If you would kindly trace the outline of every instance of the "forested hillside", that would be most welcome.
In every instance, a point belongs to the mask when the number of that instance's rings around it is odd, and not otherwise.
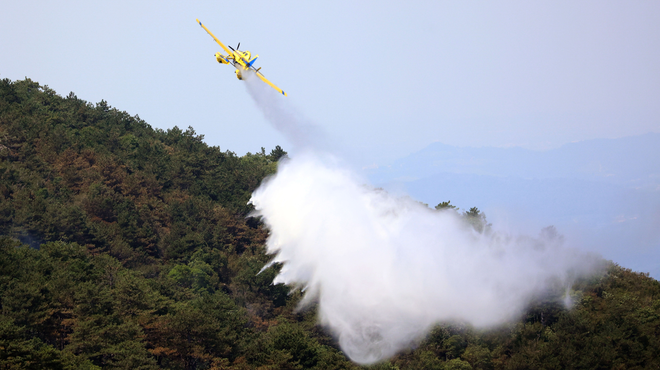
[[[301,294],[271,283],[278,266],[259,272],[269,259],[263,252],[267,233],[258,219],[248,217],[250,195],[265,177],[275,172],[278,160],[286,153],[280,148],[241,156],[206,145],[193,129],[153,130],[146,122],[109,106],[105,101],[93,105],[70,94],[65,98],[29,79],[15,82],[0,80],[0,369],[258,369],[327,369],[358,368],[343,356],[330,334],[316,324],[314,310],[295,312]],[[413,349],[373,368],[383,369],[465,369],[660,368],[660,284],[647,276],[611,264],[607,272],[576,282],[571,292],[575,305],[571,311],[562,304],[562,291],[552,292],[532,305],[519,322],[484,332],[456,322],[439,326]],[[463,215],[480,231],[488,229],[485,218],[475,207]]]

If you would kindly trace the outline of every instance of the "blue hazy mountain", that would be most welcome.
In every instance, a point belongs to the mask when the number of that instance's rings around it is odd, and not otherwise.
[[[406,181],[424,178],[440,172],[500,176],[509,176],[525,178],[577,178],[603,181],[633,187],[641,187],[660,184],[660,134],[650,133],[645,135],[615,139],[599,139],[567,144],[555,149],[544,151],[529,150],[518,147],[506,148],[484,147],[477,148],[467,147],[456,147],[436,142],[417,152],[374,170],[370,175],[371,179],[378,182],[389,181],[398,179]]]
[[[495,225],[532,233],[544,226],[555,225],[573,244],[602,253],[606,257],[634,269],[651,273],[656,279],[660,277],[660,134],[651,133],[643,135],[616,139],[598,139],[567,144],[553,150],[537,151],[520,148],[468,147],[456,147],[440,143],[434,143],[419,151],[384,166],[369,170],[368,175],[372,183],[395,192],[404,192],[415,198],[432,206],[447,200],[464,210],[474,206],[482,210]]]

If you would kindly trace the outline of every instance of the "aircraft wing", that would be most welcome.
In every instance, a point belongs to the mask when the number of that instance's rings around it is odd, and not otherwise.
[[[198,19],[196,19],[197,23],[203,28],[204,28],[207,33],[223,48],[228,55],[232,55],[232,52],[222,43],[201,23]]]
[[[287,94],[281,89],[268,80],[257,70],[256,71],[256,75],[264,82],[276,90],[280,93],[285,96],[287,96]]]

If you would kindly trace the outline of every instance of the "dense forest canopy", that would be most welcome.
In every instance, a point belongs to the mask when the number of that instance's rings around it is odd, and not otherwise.
[[[155,130],[138,117],[108,106],[105,100],[93,105],[70,94],[65,98],[29,79],[16,81],[0,80],[0,369],[87,369],[110,368],[135,369],[327,369],[358,368],[341,353],[330,333],[316,324],[314,309],[296,312],[301,293],[271,282],[279,266],[260,271],[270,258],[263,253],[267,233],[258,219],[247,217],[251,210],[247,200],[263,179],[276,171],[278,160],[287,154],[279,145],[268,154],[264,149],[241,156],[206,145],[193,129]],[[660,368],[660,284],[650,277],[611,264],[606,272],[575,282],[571,292],[575,306],[568,310],[562,303],[562,291],[552,292],[532,304],[523,318],[505,327],[481,332],[459,322],[439,325],[413,349],[373,368],[398,369]],[[490,226],[476,206],[462,215],[478,232],[488,232]],[[438,211],[454,208],[448,201],[437,205]]]

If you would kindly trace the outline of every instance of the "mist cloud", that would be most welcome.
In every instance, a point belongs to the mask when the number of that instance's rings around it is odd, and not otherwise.
[[[318,301],[319,322],[328,327],[337,338],[342,349],[353,361],[366,364],[386,359],[425,335],[434,324],[454,320],[467,322],[477,327],[492,327],[517,317],[531,300],[556,284],[568,285],[576,274],[583,272],[588,264],[575,251],[561,247],[558,239],[546,238],[512,237],[493,233],[486,235],[475,232],[456,212],[433,210],[407,197],[396,197],[368,185],[330,153],[315,148],[307,142],[304,151],[280,163],[277,174],[266,180],[253,194],[251,201],[270,232],[266,248],[283,267],[274,281],[305,289],[303,304]],[[295,115],[277,116],[285,102],[260,98],[258,94],[252,94],[272,122],[295,142],[310,131],[296,129],[308,126],[295,120]]]

